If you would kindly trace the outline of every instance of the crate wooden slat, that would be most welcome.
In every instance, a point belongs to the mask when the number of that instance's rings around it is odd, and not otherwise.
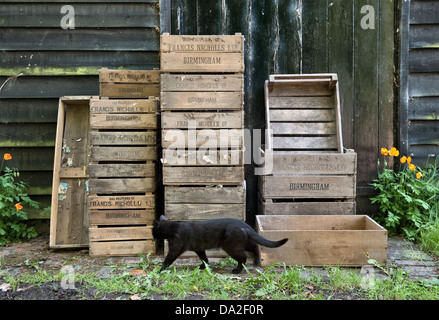
[[[160,90],[160,70],[154,70],[147,71],[139,70],[112,70],[104,68],[99,71],[100,91],[100,97],[138,99],[147,98],[150,96],[159,96]]]
[[[244,183],[244,186],[216,187],[177,187],[165,186],[165,215],[171,220],[177,221],[190,220],[203,220],[228,217],[243,220],[245,219],[246,188]]]
[[[50,233],[50,248],[71,248],[88,247],[88,225],[89,227],[87,193],[89,143],[89,103],[92,98],[91,96],[68,96],[60,98],[59,102],[54,163]]]
[[[229,149],[231,150],[211,149],[208,148],[204,149],[182,149],[178,148],[168,148],[163,150],[162,159],[162,164],[164,167],[173,165],[178,166],[229,166],[234,165],[239,166],[243,166],[244,162],[244,151],[241,149]]]
[[[341,215],[296,216],[292,215],[285,216],[273,215],[262,216],[258,215],[256,219],[257,232],[264,237],[271,240],[279,240],[285,238],[289,238],[288,242],[281,247],[272,249],[260,246],[261,266],[269,266],[277,262],[283,262],[288,265],[321,266],[325,265],[348,266],[360,266],[367,265],[369,259],[374,259],[381,264],[387,264],[387,231],[367,216]]]
[[[261,147],[260,152],[264,157],[264,161],[259,161],[264,172],[258,177],[259,181],[260,212],[267,214],[303,215],[308,214],[355,214],[356,176],[357,154],[351,150],[345,150],[342,142],[338,78],[336,74],[307,74],[303,75],[271,75],[265,84],[266,124],[268,135],[265,146]]]

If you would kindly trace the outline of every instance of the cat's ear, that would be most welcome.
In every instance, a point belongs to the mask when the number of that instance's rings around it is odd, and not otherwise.
[[[167,221],[166,217],[163,215],[160,216],[160,221]]]

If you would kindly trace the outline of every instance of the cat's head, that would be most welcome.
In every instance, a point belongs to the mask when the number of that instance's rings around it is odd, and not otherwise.
[[[153,225],[152,234],[153,232],[153,237],[156,239],[165,239],[167,238],[167,234],[165,226],[167,220],[162,214],[159,220],[159,221],[154,220]]]

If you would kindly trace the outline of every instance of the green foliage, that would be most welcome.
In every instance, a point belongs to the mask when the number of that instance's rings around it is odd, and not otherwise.
[[[430,223],[426,225],[420,233],[420,244],[423,249],[430,253],[434,254],[439,255],[439,220]]]
[[[25,208],[33,207],[34,208],[38,208],[38,203],[34,201],[27,195],[28,185],[21,181],[16,181],[19,176],[18,170],[5,167],[3,174],[0,174],[0,245],[3,245],[7,243],[19,241],[22,239],[28,239],[36,236],[37,234],[34,228],[28,226],[25,222],[28,218]],[[0,172],[3,167],[4,160],[9,160],[5,155]]]
[[[427,166],[423,169],[417,168],[412,164],[410,164],[410,158],[402,157],[400,161],[401,163],[398,173],[391,169],[387,168],[387,161],[384,162],[384,167],[380,173],[380,164],[378,161],[378,179],[374,180],[372,184],[379,193],[376,197],[371,198],[372,203],[378,203],[380,206],[380,213],[377,220],[386,227],[391,234],[401,234],[411,240],[417,239],[421,230],[430,222],[436,220],[439,215],[438,195],[439,193],[439,176],[437,172],[436,166],[432,165]]]

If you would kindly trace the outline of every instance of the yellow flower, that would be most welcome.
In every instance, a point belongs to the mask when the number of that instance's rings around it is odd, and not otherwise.
[[[405,156],[403,156],[400,160],[400,161],[403,165],[407,160],[407,157]]]
[[[411,161],[412,159],[410,155],[407,159],[407,163],[410,164],[411,164]]]
[[[194,286],[193,285],[193,289],[196,291],[198,291],[198,287]]]
[[[16,210],[18,211],[23,209],[23,205],[22,207],[21,203],[22,202],[15,204]]]
[[[381,154],[386,155],[390,154],[389,153],[389,151],[385,148],[381,148]]]
[[[423,176],[421,172],[419,172],[416,174],[416,178],[419,179]]]
[[[399,151],[394,147],[393,146],[389,152],[390,156],[399,156]]]
[[[409,166],[409,170],[410,169],[414,171],[416,168],[416,166],[412,164],[410,164]]]
[[[11,160],[12,158],[12,157],[9,153],[5,153],[4,156],[4,160]]]

